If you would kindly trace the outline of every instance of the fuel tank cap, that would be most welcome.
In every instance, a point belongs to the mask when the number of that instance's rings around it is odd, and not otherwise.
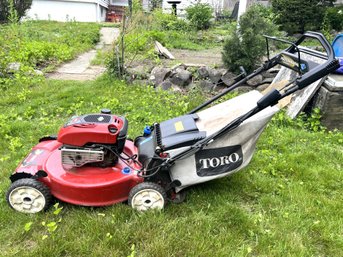
[[[103,108],[105,109],[101,109],[101,113],[104,114],[111,114],[111,110],[109,109]]]

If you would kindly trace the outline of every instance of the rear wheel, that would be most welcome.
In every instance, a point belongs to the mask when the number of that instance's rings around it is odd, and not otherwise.
[[[149,182],[143,182],[133,187],[129,194],[128,202],[132,208],[141,211],[146,211],[152,209],[158,209],[160,210],[164,208],[167,202],[167,196],[165,190],[159,185],[155,183]]]
[[[51,194],[49,188],[42,183],[34,179],[28,178],[20,179],[12,183],[6,195],[6,199],[8,203],[11,207],[17,211],[24,213],[36,213],[47,209],[51,202]]]

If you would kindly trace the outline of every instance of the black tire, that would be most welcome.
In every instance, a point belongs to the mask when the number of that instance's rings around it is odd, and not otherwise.
[[[51,204],[52,196],[48,187],[42,183],[34,179],[28,178],[23,178],[25,179],[20,179],[12,183],[6,194],[6,199],[11,208],[17,211],[24,213],[36,213],[47,210]]]
[[[160,210],[164,208],[167,203],[167,195],[165,190],[159,185],[155,183],[151,182],[144,182],[139,184],[132,188],[129,194],[128,201],[129,205],[134,209],[141,211],[146,211],[152,209],[158,209]]]

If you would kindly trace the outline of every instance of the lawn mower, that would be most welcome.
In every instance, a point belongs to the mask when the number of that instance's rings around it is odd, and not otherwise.
[[[163,209],[168,201],[181,202],[184,198],[184,189],[193,185],[230,175],[246,167],[252,158],[257,140],[268,122],[279,109],[276,104],[282,99],[305,87],[340,67],[332,48],[323,35],[315,32],[307,32],[294,42],[266,36],[268,59],[257,69],[249,75],[244,72],[238,76],[233,84],[214,97],[187,114],[145,127],[143,135],[133,140],[127,139],[128,123],[126,118],[112,114],[109,109],[104,109],[99,113],[72,117],[59,131],[58,135],[43,137],[20,164],[10,178],[11,184],[6,195],[8,204],[17,211],[27,213],[36,213],[47,209],[53,198],[69,203],[84,206],[106,206],[125,201],[136,210]],[[212,103],[257,75],[277,65],[281,65],[298,73],[280,89],[273,89],[264,95],[254,90],[218,104]],[[287,48],[273,57],[269,57],[269,44],[271,40],[289,44]],[[325,51],[320,52],[299,46],[305,39],[318,40]],[[323,61],[317,63],[305,59],[307,55],[317,57]]]

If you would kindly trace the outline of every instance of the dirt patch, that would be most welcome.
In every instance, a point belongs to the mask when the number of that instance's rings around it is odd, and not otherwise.
[[[220,48],[213,48],[215,49],[197,50],[199,51],[191,50],[172,49],[171,52],[174,56],[178,62],[180,62],[190,64],[194,64],[206,66],[221,66],[223,65],[221,53],[222,49]]]

